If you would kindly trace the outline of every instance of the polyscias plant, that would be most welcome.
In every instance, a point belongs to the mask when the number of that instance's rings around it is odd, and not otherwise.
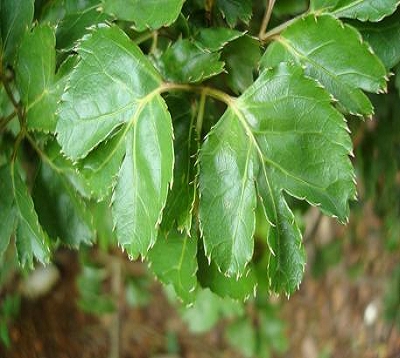
[[[134,260],[140,257],[148,261],[154,274],[164,283],[172,284],[178,296],[186,303],[193,302],[197,288],[206,287],[220,295],[243,300],[254,293],[258,284],[267,290],[289,295],[299,286],[304,271],[305,257],[301,233],[291,208],[293,198],[304,200],[345,224],[349,215],[349,201],[356,198],[355,176],[351,161],[352,144],[345,118],[351,116],[372,116],[373,107],[366,93],[385,92],[388,72],[400,61],[400,48],[394,44],[383,45],[376,38],[390,33],[394,43],[399,36],[397,1],[315,0],[284,5],[274,1],[180,0],[151,2],[139,0],[101,0],[68,1],[0,0],[1,45],[0,70],[0,254],[13,242],[21,265],[32,266],[35,260],[45,263],[51,259],[51,253],[60,243],[74,248],[95,242],[99,211],[91,210],[95,201],[109,203],[118,245]],[[253,236],[260,222],[268,222],[267,234],[263,237]]]

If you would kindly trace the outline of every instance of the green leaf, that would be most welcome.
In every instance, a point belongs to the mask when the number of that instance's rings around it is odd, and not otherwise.
[[[158,67],[166,80],[185,83],[190,82],[199,82],[223,72],[224,68],[224,63],[219,60],[221,54],[207,52],[198,47],[187,39],[179,39],[163,53],[158,62]]]
[[[109,19],[109,15],[99,12],[97,5],[75,13],[68,14],[58,23],[57,28],[56,34],[57,38],[57,48],[64,51],[68,51],[72,50],[78,40],[84,36],[87,32],[87,29],[91,27],[100,23],[104,22]]]
[[[373,106],[363,91],[374,92],[381,92],[386,90],[386,71],[382,63],[369,49],[368,45],[362,42],[361,36],[354,28],[344,24],[330,15],[323,15],[319,17],[310,15],[300,19],[292,24],[276,38],[276,42],[269,46],[261,61],[264,67],[274,66],[283,61],[292,60],[304,67],[306,74],[318,80],[340,103],[350,113],[362,115],[369,115],[373,114]]]
[[[398,5],[398,0],[319,0],[311,0],[311,10],[317,12],[328,12],[333,14],[338,17],[357,19],[363,21],[379,21],[386,16],[391,15],[396,9]]]
[[[173,184],[168,196],[166,206],[163,213],[162,228],[167,232],[173,228],[175,224],[179,231],[185,231],[189,236],[192,222],[192,213],[196,196],[197,168],[196,159],[199,145],[196,139],[194,124],[195,115],[192,110],[192,104],[189,98],[177,95],[170,95],[166,98],[169,111],[173,119],[174,133],[174,151],[175,155]]]
[[[354,24],[361,33],[365,41],[369,43],[377,56],[380,58],[387,69],[393,68],[396,64],[400,62],[400,12],[396,12],[393,16],[389,17],[378,23],[356,23]]]
[[[104,11],[108,14],[116,16],[119,20],[133,21],[135,29],[138,31],[143,31],[148,28],[153,29],[157,29],[161,27],[171,25],[177,18],[181,11],[184,0],[134,0],[103,0]]]
[[[181,234],[174,231],[165,236],[161,234],[153,248],[149,252],[148,259],[152,270],[161,282],[165,284],[172,284],[176,293],[183,301],[186,304],[193,303],[195,296],[195,290],[197,283],[196,273],[197,269],[197,262],[196,258],[197,248],[197,239],[193,237],[189,237],[185,234]]]
[[[269,228],[267,239],[268,246],[271,251],[267,267],[267,275],[269,282],[269,287],[275,292],[283,292],[288,295],[299,288],[304,272],[306,259],[305,252],[302,242],[302,235],[295,221],[295,217],[286,202],[282,194],[273,198],[269,198],[269,189],[260,184],[259,187],[259,193],[265,205],[274,205],[275,212],[270,215],[275,215],[273,223]],[[268,213],[265,218],[269,221]],[[274,193],[280,192],[275,189]]]
[[[234,277],[228,277],[222,274],[218,269],[215,263],[213,262],[208,263],[203,250],[198,250],[197,259],[199,268],[197,274],[198,280],[202,287],[206,287],[221,297],[229,297],[237,300],[244,301],[255,295],[257,283],[257,280],[251,268],[247,269],[247,271],[241,278],[237,279]]]
[[[35,9],[37,15],[40,19],[41,23],[48,23],[52,25],[57,25],[63,18],[73,14],[82,13],[86,11],[91,8],[97,8],[101,5],[101,0],[78,0],[80,1],[72,0],[52,0],[50,1],[44,0],[45,4],[42,5],[40,9]],[[37,4],[34,6],[37,7]]]
[[[22,180],[19,174],[13,166],[6,165],[0,168],[0,187],[3,191],[0,197],[0,217],[1,221],[0,230],[2,241],[0,253],[4,252],[9,242],[10,237],[15,230],[15,239],[19,263],[23,266],[27,265],[33,267],[33,257],[46,264],[49,260],[49,249],[47,236],[40,225],[34,207],[32,199],[25,184]]]
[[[44,157],[49,163],[49,164],[55,171],[68,178],[68,180],[79,193],[81,195],[85,197],[89,197],[90,189],[87,182],[86,178],[79,173],[73,163],[68,159],[62,155],[61,149],[57,141],[53,138],[49,138],[44,147],[42,151],[42,158]]]
[[[226,275],[240,277],[246,272],[245,268],[253,254],[253,243],[252,238],[255,228],[255,221],[256,193],[254,185],[254,178],[257,171],[257,164],[254,158],[254,148],[236,115],[234,109],[228,109],[207,138],[200,151],[200,173],[199,182],[201,198],[200,203],[200,218],[201,228],[204,240],[205,253],[208,258],[214,260],[219,269]]]
[[[126,154],[120,170],[117,184],[114,192],[112,209],[117,236],[119,243],[133,260],[140,254],[145,257],[147,252],[154,244],[157,236],[157,229],[160,223],[168,192],[168,187],[173,175],[173,151],[171,118],[164,101],[160,96],[154,96],[136,115],[134,121],[135,125],[133,129],[130,129],[126,139]]]
[[[228,44],[224,49],[222,57],[226,64],[228,86],[236,93],[243,93],[254,81],[254,77],[253,73],[258,69],[259,61],[261,57],[260,46],[257,40],[246,35]]]
[[[0,196],[0,239],[0,257],[4,254],[9,244],[11,236],[15,229],[16,213],[14,204],[14,200],[12,184],[11,179],[9,172],[10,170],[9,166],[2,166],[0,169],[0,192],[2,193]]]
[[[4,88],[4,86],[2,82],[0,85],[0,117],[5,117],[13,113],[14,109],[13,105],[8,96]]]
[[[271,224],[268,242],[273,254],[268,267],[270,287],[279,292],[291,293],[298,285],[304,266],[304,253],[300,243],[300,234],[283,196],[284,192],[318,206],[324,213],[338,217],[340,221],[346,221],[349,212],[348,201],[355,197],[354,174],[348,155],[353,148],[344,119],[331,105],[329,95],[312,80],[304,76],[300,67],[282,63],[277,69],[264,71],[253,85],[236,101],[229,102],[230,107],[209,135],[201,150],[200,163],[200,216],[206,254],[215,262],[222,272],[231,275],[242,275],[252,255],[253,246],[255,194],[256,188],[261,199],[265,214]],[[279,279],[273,275],[279,273]]]
[[[92,243],[95,236],[92,222],[93,220],[91,214],[87,209],[85,203],[77,193],[75,189],[63,173],[45,163],[43,163],[35,183],[33,194],[34,203],[38,213],[39,220],[51,237],[58,238],[65,244],[71,247],[78,248],[83,243],[88,244]]]
[[[78,163],[78,170],[84,179],[89,192],[88,193],[89,197],[93,197],[101,200],[109,194],[114,186],[118,178],[118,172],[121,166],[122,161],[125,154],[125,131],[122,130],[113,137],[107,141],[103,142]]]
[[[205,28],[201,29],[196,37],[196,43],[200,46],[205,50],[214,52],[222,49],[226,45],[230,42],[235,40],[243,36],[245,34],[242,32],[222,27],[215,27],[211,28]]]
[[[103,26],[96,29],[82,41],[77,49],[80,59],[69,79],[69,87],[62,97],[62,101],[59,108],[59,120],[57,126],[58,140],[65,154],[74,160],[85,157],[91,150],[111,135],[119,127],[124,123],[130,122],[148,100],[146,96],[154,97],[158,94],[152,92],[157,90],[161,82],[159,76],[150,63],[137,46],[117,27],[107,27]]]
[[[240,20],[247,24],[250,20],[252,16],[252,0],[216,0],[216,5],[227,22],[230,27],[236,26],[237,22]]]
[[[309,1],[307,0],[287,0],[283,1],[276,1],[273,10],[273,14],[279,18],[284,18],[306,12],[309,6]]]
[[[17,50],[25,33],[30,26],[33,19],[34,9],[34,0],[0,0],[0,32],[2,36],[2,45],[1,62],[12,64],[14,62]]]
[[[39,130],[47,132],[54,132],[57,120],[55,115],[57,104],[60,98],[63,89],[62,82],[58,83],[55,80],[55,38],[53,29],[46,25],[42,25],[35,27],[31,33],[26,33],[22,41],[18,54],[16,66],[16,75],[17,85],[23,102],[26,108],[26,112],[28,128],[32,130]]]
[[[112,210],[118,241],[132,259],[140,255],[145,256],[148,250],[155,242],[163,208],[165,204],[174,162],[171,119],[165,103],[159,94],[161,90],[161,82],[157,73],[137,46],[119,28],[102,26],[96,29],[88,36],[84,38],[77,51],[80,57],[78,64],[70,76],[70,86],[64,94],[57,127],[58,139],[64,152],[74,160],[86,157],[79,166],[96,196],[103,197],[107,194],[110,186],[114,186],[114,177],[122,159],[122,164],[119,170],[112,201]],[[98,190],[93,188],[100,183]]]

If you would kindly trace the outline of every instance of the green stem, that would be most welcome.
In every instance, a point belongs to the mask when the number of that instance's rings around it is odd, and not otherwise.
[[[0,119],[0,132],[2,132],[8,124],[17,114],[18,113],[14,110],[11,114],[7,116]]]
[[[159,32],[155,31],[152,33],[152,37],[153,39],[152,44],[149,52],[150,54],[154,54],[157,49],[158,43],[158,33]]]
[[[8,97],[13,105],[14,108],[20,122],[21,127],[23,127],[24,121],[25,123],[23,111],[21,105],[16,100],[9,84],[10,79],[9,79],[5,76],[2,74],[0,74],[0,79],[3,84],[5,90]]]
[[[262,39],[266,32],[269,22],[271,18],[273,8],[275,4],[275,0],[267,0],[266,10],[264,15],[262,23],[260,29],[259,34],[259,38]]]
[[[205,107],[206,99],[206,95],[205,91],[201,91],[199,106],[197,116],[196,125],[196,129],[197,135],[199,139],[201,138],[203,121],[204,117]]]
[[[13,166],[17,156],[18,150],[22,141],[24,138],[26,133],[24,129],[22,128],[19,133],[14,144],[13,152],[12,154],[12,158],[11,163],[13,168]]]
[[[34,150],[36,151],[40,158],[48,164],[55,172],[59,173],[63,172],[63,170],[56,166],[52,160],[48,157],[46,153],[44,153],[42,149],[38,146],[35,140],[28,134],[30,133],[26,133],[25,137],[29,142]]]
[[[160,92],[171,91],[181,91],[199,93],[211,97],[220,101],[224,103],[228,106],[232,106],[236,98],[230,96],[226,93],[220,90],[206,86],[198,85],[171,83],[168,82],[163,84],[160,88]]]
[[[135,37],[134,42],[138,45],[139,45],[144,42],[154,37],[153,32],[153,31],[149,32],[146,32],[142,34],[140,34],[136,39]]]
[[[303,14],[298,16],[297,16],[283,23],[267,32],[263,34],[259,37],[262,42],[266,42],[272,39],[278,35],[293,23],[303,16]]]

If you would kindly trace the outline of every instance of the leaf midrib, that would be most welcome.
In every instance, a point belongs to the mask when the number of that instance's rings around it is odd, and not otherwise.
[[[135,124],[137,120],[144,108],[147,103],[151,101],[154,97],[162,92],[163,88],[160,86],[138,101],[134,102],[137,106],[136,110],[131,119],[127,123],[124,128],[121,136],[117,143],[109,154],[105,159],[93,172],[96,173],[102,170],[109,162],[113,157],[118,150],[120,146],[124,141],[128,132]],[[130,105],[128,104],[122,109],[124,110]],[[108,116],[112,115],[114,113],[109,113]],[[131,105],[133,102],[130,102]]]

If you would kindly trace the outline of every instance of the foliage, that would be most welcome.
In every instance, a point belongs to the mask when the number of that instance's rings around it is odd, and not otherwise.
[[[200,288],[209,289],[220,296],[243,300],[253,296],[256,291],[292,294],[300,284],[306,263],[301,231],[293,211],[293,199],[300,199],[345,223],[349,215],[349,201],[356,198],[355,173],[350,157],[354,150],[345,118],[373,116],[375,100],[369,94],[386,92],[388,75],[400,61],[398,0],[362,1],[346,0],[340,1],[312,0],[309,5],[304,1],[267,2],[222,0],[182,0],[150,2],[139,0],[65,0],[0,0],[0,255],[13,243],[20,265],[32,267],[35,261],[49,262],[53,251],[61,244],[76,248],[99,241],[107,246],[104,230],[109,233],[112,245],[118,244],[132,260],[142,258],[150,264],[152,272],[165,284],[171,284],[178,296],[187,304],[203,294]],[[87,267],[85,272],[99,284],[102,276]],[[113,234],[105,223],[110,221],[108,204],[111,208]],[[248,331],[246,323],[230,333]],[[266,227],[261,236],[257,234],[260,226]],[[372,157],[365,157],[365,163],[372,163]]]

